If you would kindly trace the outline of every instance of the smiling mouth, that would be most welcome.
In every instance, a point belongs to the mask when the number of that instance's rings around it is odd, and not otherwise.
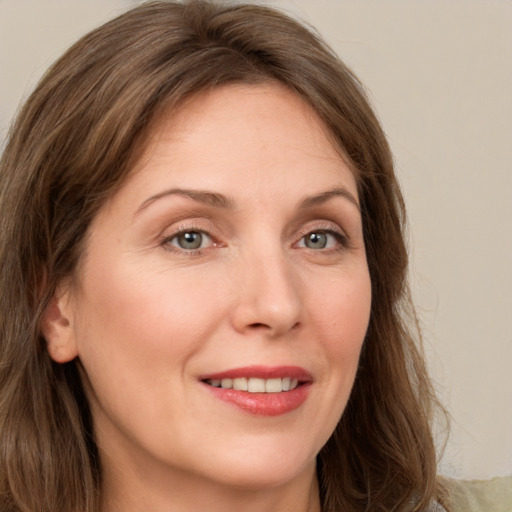
[[[228,389],[232,389],[236,391],[245,391],[251,393],[278,393],[292,391],[302,384],[298,379],[290,377],[278,378],[271,378],[267,379],[252,377],[247,378],[243,377],[238,378],[206,379],[203,382],[215,388]]]
[[[211,392],[213,396],[253,416],[274,417],[289,413],[301,407],[309,395],[314,379],[308,371],[298,366],[264,366],[255,365],[246,367],[235,368],[208,375],[202,375],[199,380]]]

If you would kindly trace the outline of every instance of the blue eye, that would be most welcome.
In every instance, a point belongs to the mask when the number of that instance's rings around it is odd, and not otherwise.
[[[340,238],[342,237],[336,233],[332,233],[327,231],[319,231],[321,230],[311,232],[304,236],[299,243],[299,247],[305,247],[309,249],[317,249],[315,250],[327,249],[335,247],[341,243]]]
[[[191,251],[195,250],[202,249],[211,245],[212,241],[210,236],[203,232],[190,230],[191,231],[184,231],[168,239],[169,244],[184,250]]]

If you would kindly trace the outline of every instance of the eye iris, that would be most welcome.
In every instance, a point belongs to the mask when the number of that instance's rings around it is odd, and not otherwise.
[[[324,233],[310,233],[306,238],[305,243],[308,248],[317,249],[321,249],[327,247],[327,235]]]
[[[184,249],[190,250],[199,248],[202,244],[203,238],[202,234],[199,232],[186,232],[179,235],[177,239],[179,246]]]

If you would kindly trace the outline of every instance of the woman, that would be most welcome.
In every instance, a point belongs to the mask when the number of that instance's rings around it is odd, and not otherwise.
[[[421,356],[407,325],[415,320],[406,287],[407,256],[403,236],[404,210],[387,142],[356,78],[316,36],[296,22],[269,8],[193,1],[188,3],[154,2],[138,7],[84,37],[51,68],[18,116],[1,162],[1,344],[1,511],[228,510],[430,510],[444,498],[436,478],[436,457],[429,425],[435,400]]]

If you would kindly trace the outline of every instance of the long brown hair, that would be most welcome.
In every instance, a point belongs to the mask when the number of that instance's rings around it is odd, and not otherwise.
[[[88,226],[107,198],[124,182],[153,118],[164,109],[170,110],[193,93],[231,82],[257,83],[275,79],[300,95],[316,111],[330,131],[333,141],[354,171],[358,183],[373,295],[370,323],[351,399],[335,431],[318,456],[318,472],[323,512],[353,511],[422,510],[442,491],[436,480],[436,457],[430,426],[435,399],[420,350],[409,331],[415,317],[406,289],[407,253],[404,241],[404,205],[394,172],[391,154],[383,132],[356,77],[311,30],[275,10],[262,6],[191,1],[183,2],[147,2],[83,37],[48,71],[19,114],[0,163],[0,508],[4,512],[97,512],[101,487],[101,473],[88,404],[79,377],[77,360],[61,365],[51,362],[38,326],[45,308],[62,279],[73,274],[85,246]]]

